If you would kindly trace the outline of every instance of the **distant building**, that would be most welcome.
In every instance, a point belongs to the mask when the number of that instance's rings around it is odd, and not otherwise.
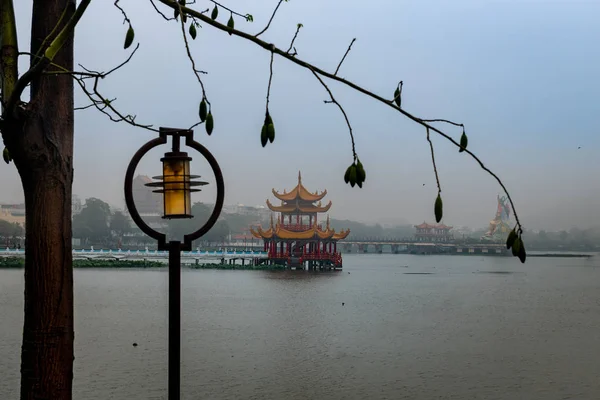
[[[423,242],[451,242],[454,238],[452,231],[451,233],[452,227],[451,226],[447,226],[443,224],[429,224],[425,222],[419,225],[415,225],[416,230],[415,237],[416,241]]]
[[[7,221],[11,223],[16,223],[25,228],[25,206],[23,202],[19,204],[4,204],[0,205],[0,219]]]
[[[223,206],[223,212],[229,214],[249,215],[258,217],[261,220],[268,220],[271,215],[271,210],[264,206],[259,205],[255,206],[246,206],[242,204],[238,204],[234,205]]]

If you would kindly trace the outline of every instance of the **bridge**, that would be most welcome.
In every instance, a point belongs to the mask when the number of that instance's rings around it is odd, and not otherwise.
[[[114,250],[96,249],[92,248],[90,249],[77,249],[72,252],[73,259],[91,259],[118,260],[122,259],[139,260],[168,260],[168,252],[148,249],[142,250]],[[253,260],[266,258],[267,253],[263,251],[246,251],[232,250],[206,251],[196,250],[194,251],[182,251],[181,256],[182,260],[195,261],[210,259],[221,260],[226,259],[235,262],[235,260]],[[22,258],[26,255],[23,249],[12,249],[6,248],[0,250],[0,257],[17,257]]]

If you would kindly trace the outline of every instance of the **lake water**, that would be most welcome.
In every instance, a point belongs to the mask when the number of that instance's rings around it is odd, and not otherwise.
[[[184,270],[182,280],[182,399],[395,399],[470,399],[542,400],[564,399],[591,400],[600,399],[600,263],[598,258],[584,259],[530,258],[524,266],[514,258],[463,256],[344,255],[344,272],[295,272]],[[80,400],[138,399],[166,399],[167,375],[167,270],[75,270],[76,353],[73,398]],[[0,270],[0,400],[18,399],[23,303],[23,270]]]

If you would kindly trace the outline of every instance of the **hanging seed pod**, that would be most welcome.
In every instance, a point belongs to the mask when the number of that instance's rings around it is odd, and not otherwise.
[[[353,163],[350,167],[349,181],[352,188],[353,187],[354,187],[357,181],[357,169],[355,164]]]
[[[468,143],[468,138],[465,132],[463,130],[463,132],[460,139],[460,147],[459,152],[463,152],[467,147]]]
[[[438,223],[442,220],[443,214],[443,204],[442,199],[440,193],[438,193],[434,206],[434,211],[437,224]]]
[[[357,183],[360,182],[361,184],[360,186],[362,186],[362,184],[365,180],[366,178],[366,173],[362,164],[358,158],[357,160]]]
[[[261,131],[261,143],[262,147],[265,147],[268,142],[267,124],[263,124]]]
[[[174,19],[176,19],[176,21],[179,15],[179,8],[177,7],[175,8],[174,9]]]
[[[520,243],[520,245],[518,253],[518,257],[521,262],[524,263],[525,263],[526,259],[526,252],[524,244],[521,238]]]
[[[351,166],[349,166],[346,171],[344,175],[344,180],[347,185],[349,183],[349,179],[351,170]]]
[[[197,31],[194,23],[191,23],[189,29],[189,34],[194,41],[197,35]]]
[[[397,106],[399,107],[401,106],[401,102],[400,93],[399,87],[397,87],[394,92],[394,100]]]
[[[124,49],[126,49],[131,46],[131,45],[133,42],[135,33],[131,25],[129,25],[129,27],[126,33],[126,36],[124,44]]]
[[[271,123],[267,125],[267,134],[269,142],[273,143],[275,136],[275,130],[274,125],[275,124]]]
[[[3,158],[6,164],[9,164],[12,160],[12,158],[8,149],[8,148],[5,147],[3,151]]]
[[[520,250],[521,244],[522,243],[520,237],[517,237],[514,242],[512,246],[512,255],[517,257]]]
[[[206,120],[207,116],[207,104],[205,98],[203,97],[199,107],[199,116],[201,121],[203,122]]]
[[[514,228],[509,234],[507,238],[506,244],[506,248],[509,249],[513,246],[514,243],[517,238],[517,234]]]
[[[207,134],[210,136],[213,130],[214,126],[213,116],[212,115],[210,111],[209,111],[206,117],[205,127],[206,129]]]
[[[227,27],[231,30],[235,29],[234,28],[234,22],[233,15],[231,15],[230,18],[227,23]],[[229,32],[230,35],[233,33]]]
[[[211,17],[213,20],[217,20],[216,19],[218,15],[218,9],[217,5],[215,5],[211,13]]]

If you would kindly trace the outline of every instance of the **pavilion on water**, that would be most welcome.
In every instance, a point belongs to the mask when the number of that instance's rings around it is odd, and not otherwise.
[[[350,230],[337,232],[330,228],[328,216],[324,227],[318,223],[318,214],[327,212],[332,204],[330,200],[327,205],[322,206],[321,201],[327,194],[327,190],[312,193],[303,186],[300,171],[298,177],[298,183],[295,188],[288,192],[279,193],[273,189],[272,194],[281,201],[281,205],[274,205],[267,199],[266,204],[271,211],[279,213],[275,223],[271,214],[271,222],[268,229],[264,230],[259,226],[256,231],[252,228],[251,232],[255,237],[264,239],[264,247],[268,254],[267,261],[271,263],[284,264],[289,267],[316,269],[330,268],[337,269],[342,268],[342,256],[337,251],[337,242],[349,236]]]

